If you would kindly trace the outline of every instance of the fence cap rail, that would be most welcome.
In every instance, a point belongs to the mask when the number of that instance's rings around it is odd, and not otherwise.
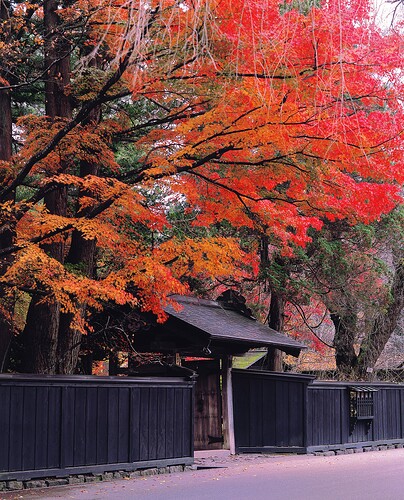
[[[71,384],[84,384],[99,385],[111,384],[124,385],[149,384],[153,383],[162,384],[187,384],[191,385],[195,382],[189,380],[188,377],[174,377],[170,376],[164,377],[140,377],[118,376],[74,375],[59,375],[25,374],[0,374],[0,384],[3,382],[11,383],[15,382],[17,383],[21,382],[36,383],[40,382],[54,384],[62,384],[66,383]]]
[[[309,389],[328,388],[338,389],[351,388],[366,388],[366,390],[370,390],[371,387],[375,390],[378,390],[382,388],[400,389],[404,389],[404,383],[382,382],[371,382],[349,381],[336,381],[314,380],[310,386],[309,384]]]
[[[231,373],[244,375],[249,376],[253,375],[258,376],[268,377],[278,379],[299,380],[310,383],[317,377],[314,375],[309,375],[297,373],[285,372],[276,372],[264,370],[239,369],[238,369],[233,368]]]

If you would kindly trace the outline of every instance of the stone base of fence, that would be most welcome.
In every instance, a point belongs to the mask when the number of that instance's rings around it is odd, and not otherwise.
[[[308,450],[307,455],[324,456],[344,455],[347,454],[362,453],[372,451],[382,451],[400,448],[404,448],[404,442],[395,442],[397,443],[379,444],[364,444],[360,443],[354,447],[352,445],[344,447],[335,447],[332,449],[328,448],[312,450]]]
[[[89,483],[106,481],[110,481],[116,479],[133,479],[138,477],[162,474],[175,473],[187,471],[196,470],[196,465],[172,465],[164,467],[155,467],[131,471],[119,471],[98,473],[70,475],[64,478],[46,478],[26,480],[20,480],[0,481],[0,491],[16,491],[28,489],[53,487],[57,486],[72,485],[83,483]]]

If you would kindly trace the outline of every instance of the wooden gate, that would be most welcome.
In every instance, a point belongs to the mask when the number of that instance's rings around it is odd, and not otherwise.
[[[234,416],[236,451],[240,453],[273,452],[306,452],[306,436],[307,414],[306,409],[307,387],[314,377],[301,375],[260,371],[233,369],[232,373]]]
[[[220,383],[221,372],[219,360],[205,360],[196,362],[189,362],[185,365],[195,370],[198,374],[195,389],[194,426],[194,450],[221,449],[223,446],[222,411],[222,403]]]

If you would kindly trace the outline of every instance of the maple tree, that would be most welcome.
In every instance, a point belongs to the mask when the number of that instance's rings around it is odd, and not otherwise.
[[[373,22],[370,2],[342,3],[333,1],[296,8],[295,2],[261,1],[201,1],[97,2],[44,0],[38,3],[2,3],[0,105],[16,112],[4,115],[1,129],[6,144],[11,145],[13,119],[15,148],[1,151],[0,234],[2,324],[15,331],[15,303],[30,302],[19,338],[21,370],[65,373],[74,371],[82,333],[89,329],[89,315],[110,301],[153,312],[164,321],[162,307],[170,293],[185,293],[190,277],[254,277],[259,269],[255,250],[241,249],[236,237],[196,230],[224,223],[263,235],[286,256],[310,242],[309,229],[321,230],[324,220],[344,219],[350,224],[371,222],[400,202],[399,189],[403,181],[402,154],[402,108],[399,98],[403,83],[399,30],[383,34]],[[192,220],[188,234],[171,231],[167,206],[174,200]],[[16,103],[31,101],[32,113]],[[37,102],[42,95],[45,108]]]

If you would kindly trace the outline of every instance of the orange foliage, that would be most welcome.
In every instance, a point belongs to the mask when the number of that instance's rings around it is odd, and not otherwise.
[[[180,2],[172,0],[127,3],[120,0],[103,3],[79,0],[59,13],[64,22],[87,18],[86,44],[103,60],[104,70],[95,72],[84,59],[68,90],[81,110],[97,99],[97,105],[115,102],[119,108],[106,108],[101,124],[86,123],[87,115],[63,135],[67,120],[49,121],[47,117],[29,115],[18,120],[23,146],[5,171],[6,185],[26,170],[20,180],[36,191],[66,185],[71,202],[65,216],[50,215],[35,196],[24,196],[12,209],[18,223],[16,259],[1,280],[17,288],[45,289],[46,299],[59,301],[63,310],[74,312],[79,302],[96,309],[104,301],[137,304],[164,317],[160,306],[170,293],[186,293],[185,276],[244,278],[257,272],[254,255],[243,252],[235,240],[201,235],[196,230],[225,221],[235,228],[245,227],[266,233],[285,255],[290,255],[294,245],[305,246],[310,240],[308,228],[321,229],[323,219],[371,222],[400,202],[399,191],[404,178],[402,159],[402,106],[398,97],[402,89],[402,42],[398,33],[382,34],[370,17],[370,2],[329,2],[304,14],[295,9],[283,11],[276,0]],[[39,244],[63,238],[68,247],[73,229],[98,243],[98,279],[90,279],[48,257]],[[167,213],[172,198],[194,212],[191,228],[198,236],[180,237],[171,231]],[[133,169],[120,167],[113,151],[120,139],[135,143],[140,159],[133,162]],[[77,172],[80,161],[99,166],[99,174],[80,177]],[[139,107],[136,119],[126,113],[124,104]],[[148,201],[155,192],[163,193],[161,202]],[[8,202],[1,205],[2,214],[11,210]],[[115,82],[103,88],[112,76]]]

